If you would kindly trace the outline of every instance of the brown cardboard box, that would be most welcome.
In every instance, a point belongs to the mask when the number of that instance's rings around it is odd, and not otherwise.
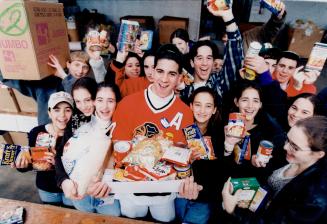
[[[18,104],[19,108],[21,112],[33,113],[37,113],[37,104],[35,100],[31,97],[26,96],[22,94],[18,91],[15,89],[13,89],[14,94]]]
[[[0,67],[4,78],[12,79],[35,80],[39,80],[49,75],[54,73],[54,70],[47,65],[49,54],[54,54],[59,60],[61,65],[65,67],[66,62],[69,57],[68,38],[66,23],[64,18],[63,9],[63,5],[58,3],[38,2],[34,1],[12,0],[1,0],[0,3]]]
[[[13,142],[9,133],[10,132],[6,132],[0,135],[0,144],[13,144]]]
[[[28,146],[28,137],[27,133],[21,132],[9,132],[10,134],[10,136],[13,142],[13,144],[24,146]]]
[[[5,112],[17,113],[21,111],[20,110],[16,99],[14,93],[12,89],[2,84],[0,84],[0,111]]]
[[[189,19],[187,18],[173,17],[167,16],[163,16],[159,21],[159,40],[160,44],[165,44],[170,43],[170,36],[176,29],[180,28],[188,30],[188,25]]]
[[[122,18],[121,16],[120,21],[125,20],[137,21],[140,24],[141,28],[149,30],[154,30],[155,28],[154,18],[151,16],[142,16],[132,15],[128,15],[123,17]]]
[[[320,29],[312,23],[312,27],[308,29],[309,28],[296,28],[290,29],[289,34],[291,38],[288,50],[296,52],[299,56],[304,58],[308,58],[314,45],[314,43],[318,42],[322,39],[324,31]]]

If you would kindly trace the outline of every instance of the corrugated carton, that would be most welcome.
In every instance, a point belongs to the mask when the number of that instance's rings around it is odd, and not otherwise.
[[[54,54],[59,60],[61,65],[64,67],[69,56],[68,39],[66,23],[64,17],[62,4],[45,2],[41,2],[17,0],[0,0],[0,68],[4,78],[10,79],[39,80],[49,75],[54,73],[54,70],[47,65],[49,54]]]

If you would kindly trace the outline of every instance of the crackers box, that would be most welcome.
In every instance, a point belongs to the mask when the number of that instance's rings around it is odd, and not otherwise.
[[[66,67],[66,62],[69,58],[68,36],[66,24],[63,11],[63,4],[55,3],[31,1],[15,0],[0,0],[0,67],[4,78],[9,79],[34,80],[39,80],[48,76],[56,72],[51,67],[47,65],[49,55],[52,54],[56,56],[63,67]]]
[[[233,187],[233,195],[238,189],[242,190],[241,194],[240,194],[238,199],[244,206],[241,207],[249,207],[256,193],[260,186],[256,178],[254,177],[250,177],[248,178],[231,178],[230,182],[232,183]]]
[[[326,61],[327,55],[327,44],[316,42],[311,52],[307,63],[305,67],[305,70],[315,70],[319,72],[321,72],[323,68]]]

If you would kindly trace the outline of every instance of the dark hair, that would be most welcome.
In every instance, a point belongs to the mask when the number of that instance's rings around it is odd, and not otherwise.
[[[80,89],[85,89],[90,93],[92,101],[93,100],[95,100],[97,88],[97,84],[95,80],[89,77],[83,77],[81,78],[76,80],[72,87],[71,94],[73,97],[74,99],[74,94],[73,94],[75,90]]]
[[[198,53],[198,49],[203,46],[208,46],[212,51],[212,55],[214,59],[215,59],[219,58],[218,49],[218,48],[212,41],[208,40],[203,40],[195,43],[192,47],[190,51],[190,57],[193,62]]]
[[[158,50],[155,56],[155,60],[154,64],[155,68],[157,66],[157,62],[161,59],[166,59],[175,61],[178,65],[179,66],[178,71],[181,75],[183,66],[182,56],[183,58],[182,54],[175,45],[171,44],[167,44],[162,46],[158,49]]]
[[[255,82],[247,80],[242,80],[235,86],[234,91],[234,99],[236,99],[238,101],[241,97],[244,91],[248,89],[254,89],[258,92],[260,100],[262,103],[263,96],[262,91],[259,85]],[[259,109],[259,110],[254,119],[254,123],[258,123],[261,120],[262,116],[262,109]],[[234,103],[234,110],[232,111],[238,111],[239,109]]]
[[[216,108],[216,112],[215,114],[211,116],[208,126],[213,126],[220,123],[221,121],[221,111],[218,105],[218,98],[216,92],[212,89],[206,86],[202,86],[202,87],[197,88],[192,94],[189,99],[190,104],[193,104],[195,98],[198,94],[202,93],[206,93],[210,94],[213,99],[214,103],[214,107]]]
[[[186,43],[189,42],[190,38],[189,40],[189,35],[187,31],[187,30],[179,28],[177,29],[171,34],[170,38],[170,42],[171,44],[174,38],[179,38],[185,41]]]
[[[296,61],[296,65],[297,67],[300,61],[300,56],[294,52],[290,51],[284,51],[280,53],[280,56],[278,60],[277,59],[277,63],[279,62],[281,58],[285,58],[290,59]]]
[[[145,52],[142,58],[141,70],[141,74],[144,75],[145,75],[144,68],[144,63],[146,58],[150,56],[156,57],[155,56],[155,55],[152,51],[148,51],[146,52]]]
[[[96,92],[97,93],[103,88],[111,88],[114,93],[116,98],[116,102],[118,103],[121,99],[121,96],[119,88],[115,83],[109,82],[102,82],[98,84]]]
[[[317,111],[317,107],[318,107],[320,101],[318,99],[315,94],[307,93],[303,93],[301,94],[300,94],[290,99],[290,103],[288,108],[290,108],[294,103],[294,102],[300,98],[303,98],[309,100],[313,105],[314,113],[315,115]]]
[[[137,54],[133,52],[128,52],[127,56],[126,57],[124,63],[123,61],[123,66],[125,67],[127,62],[129,58],[136,58],[138,61],[140,65],[140,75],[138,76],[144,76],[141,71],[142,71],[142,58]]]
[[[327,154],[327,118],[323,116],[315,116],[307,118],[297,121],[295,125],[303,130],[308,139],[309,147],[310,147],[312,151],[323,151]],[[326,159],[326,155],[325,153],[325,157]]]
[[[260,51],[259,56],[263,57],[265,59],[271,59],[278,60],[280,59],[281,51],[279,48],[274,48],[275,47],[271,48],[266,48]]]

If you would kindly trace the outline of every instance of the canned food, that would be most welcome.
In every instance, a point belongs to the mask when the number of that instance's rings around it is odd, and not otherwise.
[[[113,152],[116,165],[116,167],[120,167],[122,165],[121,162],[128,154],[131,147],[130,143],[127,141],[119,141],[114,144],[114,152]]]
[[[232,0],[205,0],[204,3],[204,4],[208,6],[206,7],[210,7],[215,11],[221,10],[225,10],[229,9],[232,4]]]
[[[268,163],[271,157],[273,149],[274,146],[272,142],[265,140],[261,140],[260,143],[257,153],[257,159],[262,162],[267,163]]]
[[[253,56],[258,55],[262,47],[262,45],[258,42],[254,41],[252,42],[251,42],[247,51],[246,56]],[[245,68],[245,71],[244,78],[250,80],[254,80],[256,77],[256,72],[251,69],[247,68]]]
[[[176,170],[177,174],[177,178],[180,179],[185,179],[187,177],[191,176],[191,165],[188,165],[184,167],[182,166],[174,165],[174,169]]]
[[[239,137],[243,138],[245,135],[246,131],[245,124],[245,120],[246,118],[244,114],[238,113],[230,113],[229,116],[229,118],[227,130],[227,135],[235,137]]]

